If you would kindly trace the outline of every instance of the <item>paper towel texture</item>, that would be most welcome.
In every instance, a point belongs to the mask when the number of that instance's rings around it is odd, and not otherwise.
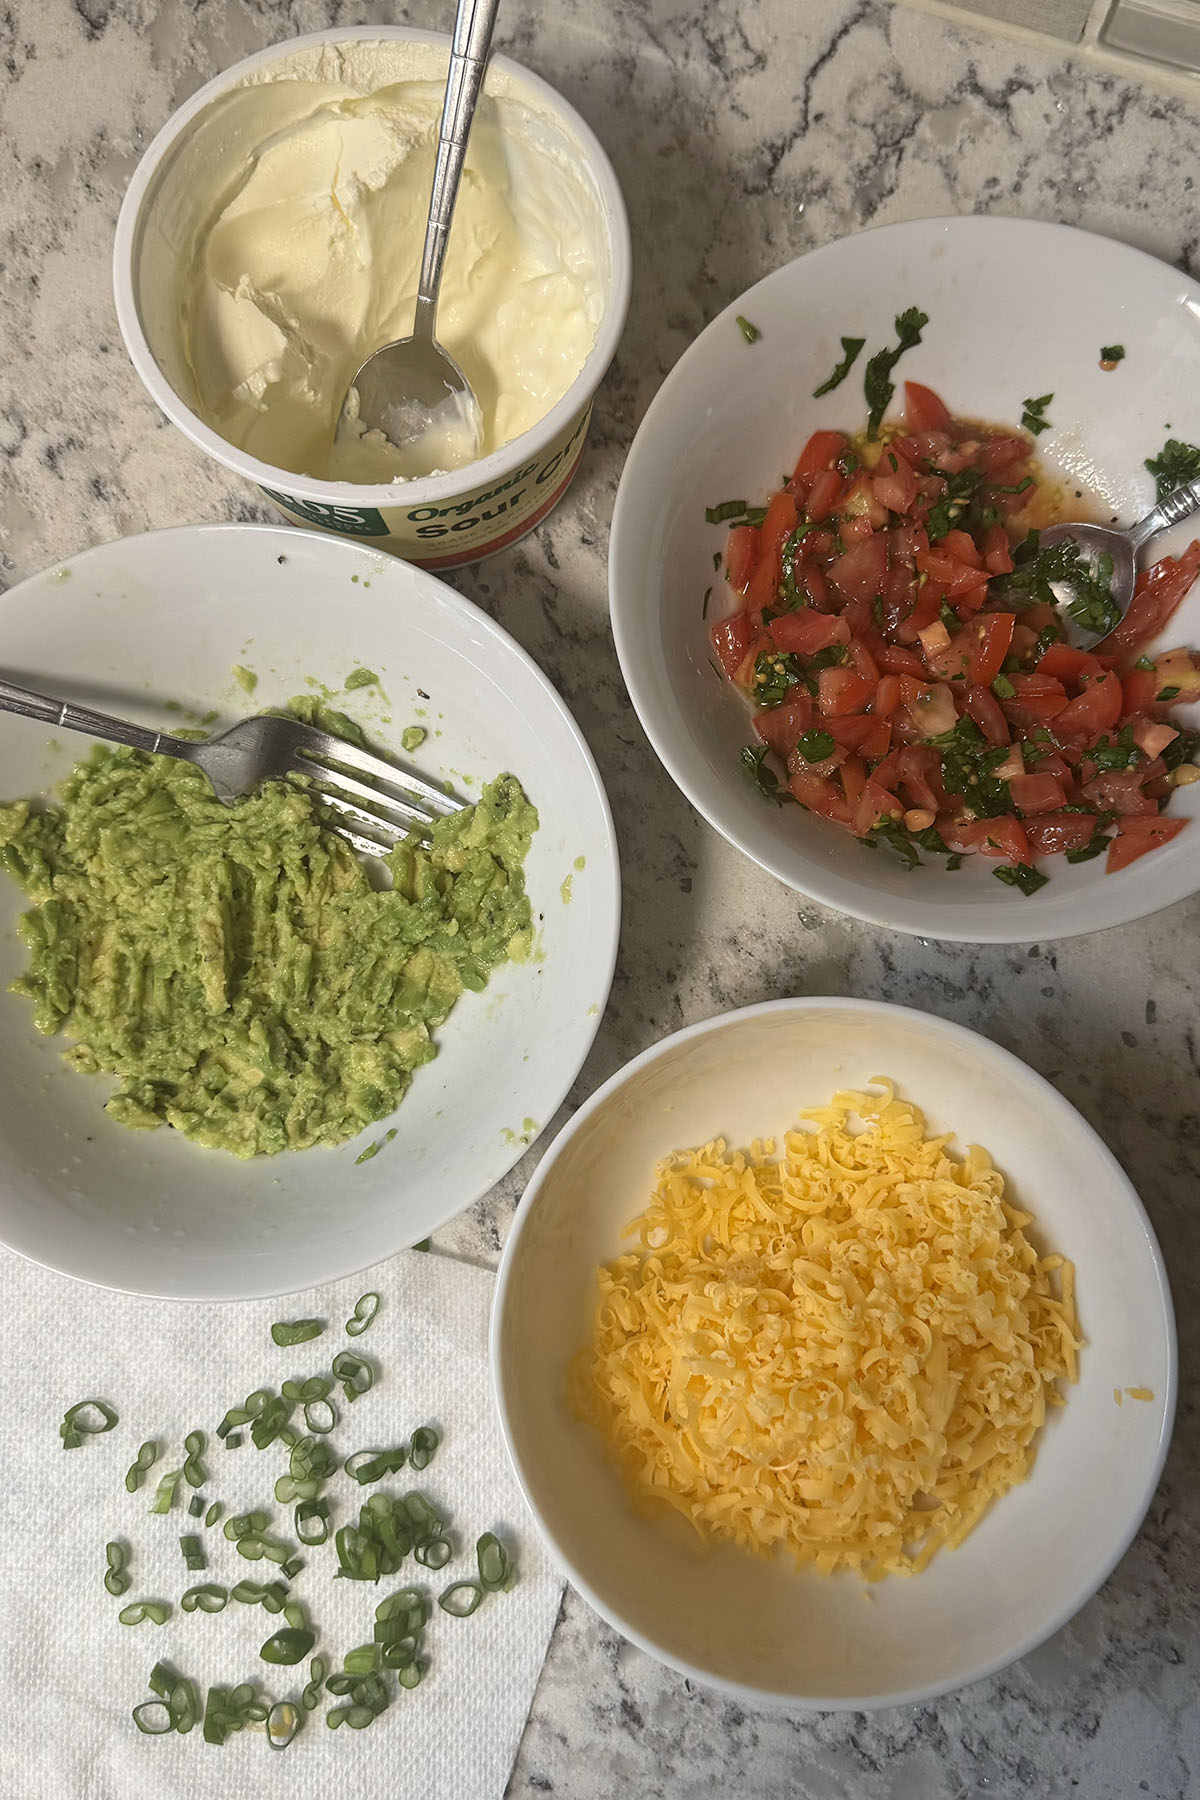
[[[279,1300],[221,1306],[143,1300],[85,1287],[1,1252],[0,1370],[6,1402],[0,1410],[0,1683],[6,1715],[0,1738],[0,1800],[246,1800],[303,1800],[343,1792],[372,1800],[501,1800],[559,1606],[562,1583],[533,1529],[507,1462],[492,1407],[487,1351],[491,1273],[445,1257],[407,1252],[357,1278]],[[377,1366],[375,1386],[350,1406],[335,1389],[340,1421],[329,1441],[340,1455],[401,1444],[423,1423],[441,1430],[443,1443],[425,1472],[404,1471],[369,1489],[339,1471],[325,1487],[332,1513],[330,1542],[307,1550],[292,1593],[306,1607],[331,1671],[347,1650],[371,1640],[375,1606],[388,1592],[413,1583],[435,1596],[455,1579],[473,1576],[475,1539],[490,1529],[515,1546],[520,1579],[512,1592],[489,1595],[469,1619],[451,1618],[434,1605],[424,1639],[429,1671],[418,1690],[394,1690],[393,1706],[364,1731],[326,1728],[327,1697],[284,1752],[252,1726],[218,1746],[205,1743],[199,1726],[187,1735],[142,1736],[130,1708],[151,1697],[146,1676],[160,1658],[197,1683],[201,1705],[208,1684],[256,1680],[265,1696],[298,1699],[308,1661],[288,1670],[261,1662],[258,1648],[285,1621],[232,1600],[221,1614],[182,1613],[178,1597],[193,1582],[270,1581],[274,1565],[242,1559],[217,1523],[209,1530],[186,1510],[193,1491],[226,1504],[225,1516],[257,1506],[269,1512],[274,1534],[294,1543],[292,1509],[274,1501],[274,1483],[288,1465],[284,1446],[225,1448],[214,1433],[225,1411],[258,1387],[326,1371],[337,1349],[357,1348]],[[351,1521],[370,1492],[424,1491],[449,1520],[457,1555],[443,1572],[425,1571],[411,1561],[378,1584],[339,1579],[331,1529]],[[183,1463],[182,1438],[195,1427],[207,1432],[207,1481],[196,1490],[181,1482],[170,1514],[150,1514],[158,1477]],[[121,1415],[117,1428],[65,1453],[57,1429],[68,1405],[91,1396],[106,1399]],[[272,1343],[271,1322],[302,1317],[326,1319],[325,1335],[289,1350]],[[171,1600],[175,1609],[165,1625],[121,1626],[117,1612],[139,1596]],[[131,1587],[116,1599],[102,1586],[109,1539],[128,1543]],[[343,1330],[359,1294],[378,1289],[384,1302],[372,1328],[355,1340]],[[126,1492],[124,1474],[147,1438],[157,1438],[163,1453],[136,1493]],[[187,1571],[178,1540],[187,1531],[200,1536],[210,1567],[202,1574]]]

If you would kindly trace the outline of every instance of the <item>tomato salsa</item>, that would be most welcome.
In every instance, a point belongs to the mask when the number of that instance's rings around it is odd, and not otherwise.
[[[958,868],[968,852],[997,860],[996,876],[1027,894],[1046,882],[1036,860],[1061,853],[1074,863],[1105,854],[1107,871],[1117,871],[1176,835],[1187,821],[1163,815],[1175,788],[1199,779],[1200,734],[1171,721],[1174,708],[1200,698],[1200,659],[1185,647],[1145,655],[1200,573],[1200,542],[1144,571],[1123,620],[1115,610],[1104,570],[1089,570],[1073,545],[1041,548],[1031,520],[1046,522],[1046,491],[1027,435],[956,420],[932,389],[908,382],[903,423],[884,426],[877,443],[828,429],[813,433],[790,476],[762,509],[729,502],[725,571],[740,608],[712,628],[712,645],[725,674],[750,699],[757,742],[741,754],[764,798],[798,803],[871,845],[889,845],[912,867],[925,851]],[[1067,645],[1052,582],[1072,584],[1072,610],[1106,634],[1091,651]]]

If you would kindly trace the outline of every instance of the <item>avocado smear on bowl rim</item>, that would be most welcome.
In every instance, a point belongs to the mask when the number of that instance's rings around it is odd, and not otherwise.
[[[138,1129],[170,1124],[197,1143],[247,1157],[344,1141],[395,1111],[417,1067],[437,1055],[433,1036],[465,989],[482,990],[497,965],[529,956],[533,927],[522,867],[539,819],[515,777],[506,773],[485,786],[477,803],[433,825],[429,844],[405,839],[384,858],[393,886],[377,889],[352,848],[318,821],[302,784],[273,781],[230,806],[218,800],[202,772],[181,760],[101,747],[60,785],[60,804],[37,811],[25,801],[0,807],[0,862],[34,904],[17,925],[31,962],[11,989],[32,999],[37,1029],[74,1039],[65,1059],[81,1072],[114,1074],[120,1082],[104,1108],[119,1124]],[[359,744],[366,741],[354,722],[305,697],[288,710]]]

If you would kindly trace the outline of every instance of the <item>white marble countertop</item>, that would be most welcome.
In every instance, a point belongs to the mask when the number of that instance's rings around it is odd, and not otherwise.
[[[1147,1202],[1170,1264],[1181,1332],[1181,1397],[1174,1449],[1144,1530],[1112,1578],[1063,1633],[1006,1673],[928,1706],[871,1715],[757,1713],[691,1686],[621,1641],[568,1590],[508,1794],[703,1798],[721,1790],[802,1800],[1138,1800],[1200,1795],[1200,1425],[1194,1385],[1200,1348],[1200,1250],[1197,1246],[1200,900],[1133,927],[1055,946],[974,948],[922,942],[855,923],[798,899],[719,840],[679,796],[647,747],[627,703],[608,631],[605,582],[606,532],[625,448],[661,377],[705,322],[747,284],[794,255],[869,224],[930,214],[996,211],[1065,221],[1108,233],[1200,273],[1200,108],[880,0],[622,0],[618,2],[506,0],[496,41],[559,86],[605,140],[626,190],[634,229],[635,281],[628,333],[600,399],[581,474],[563,506],[533,537],[456,580],[515,635],[556,681],[592,744],[607,783],[625,856],[625,923],[614,995],[573,1100],[663,1033],[728,1007],[792,993],[854,993],[913,1003],[975,1026],[1021,1055],[1069,1096],[1121,1158]],[[188,520],[270,518],[259,496],[197,454],[145,399],[118,338],[108,278],[117,205],[140,152],[172,108],[221,67],[270,41],[372,15],[352,0],[14,0],[0,19],[0,586],[97,541]],[[436,1247],[494,1261],[538,1147],[496,1191],[440,1234]],[[412,0],[406,20],[445,29],[450,0]]]

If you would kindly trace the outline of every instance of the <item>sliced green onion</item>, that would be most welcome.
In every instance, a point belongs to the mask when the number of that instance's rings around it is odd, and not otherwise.
[[[276,1345],[283,1347],[291,1347],[313,1339],[322,1334],[325,1328],[324,1321],[310,1318],[287,1322],[277,1322],[271,1325],[271,1336]]]
[[[370,1291],[360,1296],[355,1305],[352,1317],[346,1321],[345,1328],[346,1334],[356,1338],[370,1327],[378,1313],[381,1303],[381,1295],[375,1291]]]
[[[375,1716],[369,1707],[358,1705],[350,1705],[331,1709],[326,1716],[326,1723],[332,1729],[339,1727],[343,1722],[355,1729],[363,1729],[371,1724]]]
[[[253,1510],[246,1513],[232,1516],[226,1520],[223,1528],[224,1536],[232,1542],[248,1536],[257,1534],[264,1530],[269,1522],[269,1516],[265,1511]]]
[[[343,1466],[346,1473],[351,1475],[361,1486],[374,1483],[403,1467],[408,1454],[404,1446],[384,1451],[365,1450],[354,1453],[347,1458]]]
[[[118,1596],[124,1593],[130,1584],[130,1578],[126,1572],[127,1550],[123,1543],[115,1540],[106,1544],[107,1569],[104,1578],[104,1586],[111,1595]]]
[[[436,1571],[444,1568],[453,1556],[453,1547],[449,1539],[442,1537],[434,1537],[416,1546],[413,1553],[416,1561],[422,1566]]]
[[[231,1431],[225,1438],[225,1447],[228,1449],[235,1449],[241,1446],[242,1441],[242,1435],[240,1431]]]
[[[277,1502],[284,1505],[290,1504],[296,1501],[310,1501],[315,1499],[319,1493],[322,1483],[317,1477],[310,1477],[299,1480],[290,1474],[284,1474],[277,1479],[274,1489],[274,1495]]]
[[[280,1580],[276,1578],[266,1585],[261,1599],[265,1610],[272,1614],[287,1611],[289,1588]]]
[[[174,1503],[176,1491],[183,1472],[180,1468],[163,1475],[158,1484],[155,1498],[149,1510],[152,1514],[165,1514],[170,1511]]]
[[[404,1495],[402,1504],[416,1532],[427,1538],[441,1533],[444,1521],[422,1493],[411,1491]]]
[[[380,1657],[379,1647],[373,1643],[352,1650],[344,1656],[343,1663],[346,1673],[359,1676],[375,1673],[378,1669]]]
[[[170,1603],[151,1600],[133,1602],[123,1608],[118,1615],[120,1623],[129,1626],[136,1625],[148,1619],[157,1626],[161,1626],[171,1614],[172,1608]]]
[[[139,1732],[148,1735],[163,1735],[175,1729],[168,1704],[163,1700],[145,1701],[132,1709],[132,1717]]]
[[[163,1699],[168,1699],[179,1678],[177,1673],[170,1664],[160,1661],[154,1665],[148,1680],[148,1685],[154,1694]]]
[[[323,1376],[311,1376],[300,1382],[288,1380],[281,1384],[281,1394],[285,1399],[302,1404],[326,1398],[333,1384]]]
[[[125,1476],[125,1485],[128,1491],[132,1493],[140,1487],[144,1475],[154,1463],[160,1454],[157,1442],[153,1440],[148,1440],[140,1446],[135,1461],[130,1467]]]
[[[192,1571],[201,1570],[207,1568],[207,1560],[199,1538],[191,1534],[180,1535],[180,1546],[187,1568]]]
[[[374,1378],[374,1367],[369,1360],[349,1350],[341,1350],[332,1359],[331,1367],[334,1377],[341,1381],[343,1394],[347,1400],[352,1402],[372,1387]]]
[[[114,1408],[102,1400],[90,1399],[73,1404],[67,1409],[59,1429],[64,1450],[80,1447],[85,1436],[100,1435],[112,1429],[120,1420]],[[99,1415],[101,1423],[95,1422],[95,1415]]]
[[[306,1566],[303,1560],[298,1557],[294,1557],[281,1565],[280,1572],[283,1577],[290,1582]]]
[[[204,1521],[206,1528],[211,1528],[220,1518],[224,1509],[223,1501],[213,1501],[206,1513]]]
[[[231,1590],[230,1596],[234,1601],[245,1604],[259,1604],[263,1602],[266,1590],[263,1584],[245,1579],[237,1582]]]
[[[303,1725],[303,1715],[292,1701],[278,1701],[271,1707],[266,1720],[266,1733],[268,1741],[272,1748],[278,1750],[285,1749],[293,1740]]]
[[[504,1545],[491,1533],[485,1533],[477,1540],[476,1551],[480,1585],[486,1593],[497,1591],[504,1586],[510,1572],[510,1559]]]
[[[254,1701],[244,1705],[244,1717],[247,1722],[264,1723],[269,1715],[269,1706],[266,1702]]]
[[[315,1633],[307,1629],[299,1629],[290,1626],[276,1633],[263,1644],[259,1653],[262,1660],[269,1663],[291,1666],[305,1658],[315,1642]]]
[[[204,1513],[205,1509],[203,1496],[194,1493],[190,1498],[188,1508],[189,1515],[196,1518],[200,1518]]]
[[[329,1507],[327,1501],[320,1499],[311,1499],[303,1502],[295,1508],[294,1525],[295,1534],[302,1544],[313,1546],[325,1543],[329,1535]]]
[[[408,1667],[415,1658],[419,1642],[415,1635],[407,1634],[403,1636],[392,1639],[380,1646],[381,1656],[384,1667],[390,1670],[400,1671]]]
[[[400,1686],[409,1690],[415,1689],[421,1682],[426,1671],[426,1664],[418,1659],[400,1669],[398,1676]]]
[[[310,1434],[325,1435],[333,1430],[338,1420],[337,1411],[328,1399],[305,1402],[303,1410],[305,1428]]]
[[[205,1451],[207,1439],[202,1431],[195,1430],[187,1434],[183,1444],[188,1456],[183,1469],[184,1477],[192,1487],[200,1487],[208,1477],[200,1459]]]
[[[173,1727],[178,1732],[185,1735],[191,1731],[197,1722],[199,1714],[196,1690],[191,1681],[181,1678],[172,1687],[168,1702],[168,1707]]]
[[[433,1427],[423,1426],[414,1431],[411,1438],[409,1450],[409,1460],[414,1469],[423,1470],[429,1463],[440,1442],[440,1435]]]
[[[355,1703],[368,1706],[376,1717],[386,1710],[391,1703],[387,1688],[382,1679],[377,1673],[371,1673],[359,1679],[352,1691],[351,1698]]]
[[[326,1664],[323,1658],[318,1655],[311,1660],[309,1670],[310,1680],[303,1690],[301,1696],[301,1703],[306,1711],[313,1711],[319,1703],[326,1672]]]
[[[291,1601],[283,1607],[283,1615],[287,1624],[295,1630],[302,1631],[308,1629],[308,1620],[304,1608],[299,1602]]]
[[[453,1617],[469,1617],[479,1606],[483,1598],[483,1589],[477,1581],[465,1580],[450,1585],[438,1598],[438,1606]]]
[[[185,1591],[181,1598],[181,1607],[184,1612],[191,1613],[197,1610],[211,1614],[223,1611],[230,1597],[228,1589],[220,1584],[210,1582],[192,1586]]]
[[[325,1683],[326,1690],[336,1697],[342,1697],[351,1693],[357,1683],[357,1679],[343,1670],[330,1675]]]
[[[272,1396],[255,1418],[251,1427],[251,1436],[255,1447],[261,1450],[278,1439],[287,1427],[291,1411],[291,1404],[278,1396]]]

